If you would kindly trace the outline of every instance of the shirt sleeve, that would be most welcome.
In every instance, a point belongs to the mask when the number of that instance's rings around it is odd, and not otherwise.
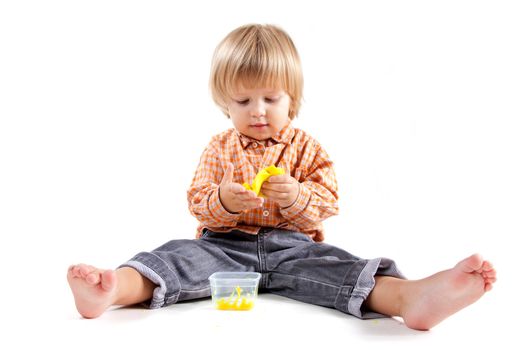
[[[324,220],[329,217],[338,214],[339,209],[338,205],[337,184],[333,163],[329,158],[326,152],[319,146],[318,146],[311,163],[304,167],[306,172],[304,179],[299,184],[300,188],[298,197],[294,203],[289,207],[280,209],[281,214],[295,226],[302,230],[306,231],[318,225]]]
[[[236,227],[240,214],[229,213],[223,206],[219,197],[219,185],[224,173],[220,160],[221,158],[218,153],[211,143],[203,153],[196,171],[191,185],[187,193],[188,204],[191,214],[197,218],[202,225],[209,227]]]

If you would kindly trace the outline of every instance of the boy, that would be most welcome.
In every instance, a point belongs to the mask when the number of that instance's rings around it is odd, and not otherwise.
[[[403,278],[393,261],[383,258],[369,260],[361,259],[341,249],[323,243],[322,220],[338,213],[337,198],[337,185],[332,163],[319,143],[304,132],[291,126],[291,122],[298,112],[302,95],[303,80],[299,57],[293,43],[287,34],[276,26],[248,25],[234,30],[220,43],[214,54],[210,82],[213,99],[233,123],[234,128],[215,136],[203,153],[188,193],[189,210],[200,222],[197,239],[171,241],[151,252],[140,253],[116,270],[103,270],[82,264],[71,266],[68,271],[68,279],[79,313],[86,318],[98,317],[111,305],[128,305],[148,301],[151,308],[158,308],[180,301],[210,296],[208,277],[215,271],[257,271],[262,273],[260,284],[261,290],[320,305],[331,307],[358,317],[401,316],[408,327],[416,329],[429,329],[449,316],[479,299],[496,281],[496,272],[489,263],[476,254],[462,260],[454,267],[421,280],[410,281]],[[258,170],[273,164],[286,169],[287,174],[271,176],[261,187],[262,198],[240,185],[252,180]]]

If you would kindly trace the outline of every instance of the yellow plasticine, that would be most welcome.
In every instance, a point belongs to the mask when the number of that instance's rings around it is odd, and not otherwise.
[[[261,187],[264,182],[271,176],[276,175],[280,175],[285,174],[285,170],[279,167],[275,167],[275,165],[272,165],[263,169],[258,172],[251,185],[247,183],[244,183],[243,186],[248,190],[255,192],[257,196],[264,197],[260,192]]]
[[[253,300],[246,297],[241,297],[242,290],[238,285],[229,297],[225,299],[225,297],[221,298],[216,301],[216,305],[217,309],[222,310],[243,310],[241,311],[250,310],[253,306]],[[238,295],[234,298],[235,291]]]
[[[216,304],[217,309],[222,310],[229,310],[246,311],[252,309],[253,305],[253,300],[250,300],[244,297],[243,297],[239,300],[236,299],[236,302],[234,303],[229,302],[226,298],[222,298],[217,301]]]

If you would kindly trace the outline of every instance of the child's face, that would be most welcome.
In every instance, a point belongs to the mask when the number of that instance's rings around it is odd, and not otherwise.
[[[228,111],[235,128],[241,133],[256,140],[265,140],[270,138],[276,134],[287,125],[289,118],[290,96],[283,90],[279,89],[257,88],[252,89],[238,88],[233,95],[228,105]]]

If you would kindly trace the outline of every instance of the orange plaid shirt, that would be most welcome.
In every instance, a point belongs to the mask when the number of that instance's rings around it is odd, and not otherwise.
[[[338,213],[338,205],[337,184],[332,162],[319,143],[303,131],[292,127],[290,122],[276,136],[264,141],[258,141],[241,134],[233,128],[213,137],[202,155],[191,185],[187,193],[190,212],[201,222],[198,227],[197,239],[205,228],[218,232],[227,232],[237,230],[256,235],[262,227],[270,227],[286,229],[305,233],[320,243],[324,238],[322,220]],[[299,182],[300,191],[297,200],[289,207],[281,208],[272,200],[265,200],[262,207],[249,210],[239,213],[231,213],[224,208],[219,198],[218,189],[228,162],[232,163],[234,167],[233,181],[239,183],[251,183],[259,170],[273,164],[284,169]]]

